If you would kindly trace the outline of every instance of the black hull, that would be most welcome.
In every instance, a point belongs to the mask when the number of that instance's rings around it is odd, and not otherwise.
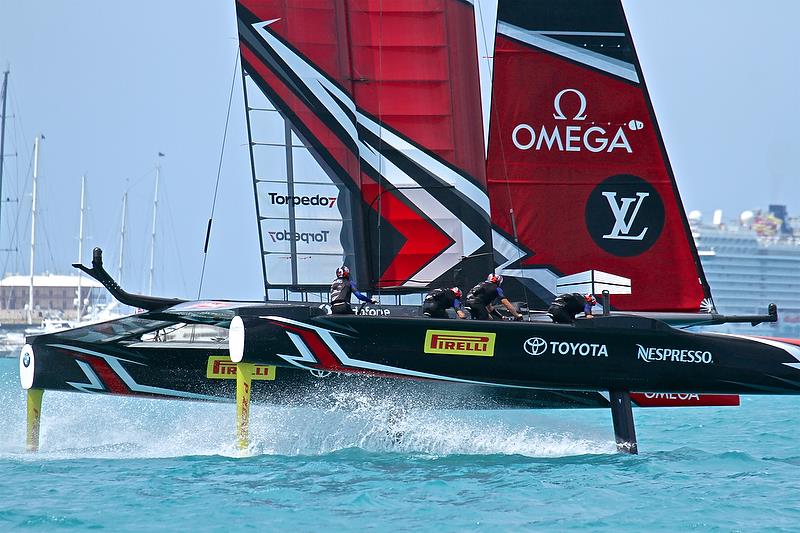
[[[48,390],[201,401],[235,401],[235,365],[231,363],[226,349],[179,348],[175,347],[120,348],[77,343],[67,344],[55,334],[31,338],[28,365],[34,369],[30,388]],[[272,405],[330,407],[349,403],[355,395],[372,399],[389,398],[396,406],[444,409],[515,409],[592,408],[609,407],[605,396],[592,392],[565,392],[453,383],[443,383],[426,380],[402,380],[303,370],[295,367],[273,367],[261,366],[252,390],[252,402]]]
[[[800,390],[800,346],[783,341],[685,332],[657,320],[635,316],[599,317],[567,325],[533,322],[442,320],[418,318],[321,315],[317,307],[228,302],[185,303],[165,311],[145,313],[98,325],[29,338],[28,367],[19,362],[25,388],[217,401],[234,399],[235,366],[230,359],[275,367],[253,390],[253,401],[280,404],[329,404],[344,390],[382,392],[433,407],[475,409],[503,408],[608,407],[607,397],[597,393],[617,390],[656,393],[727,394],[797,394]],[[188,324],[216,327],[221,337],[200,342],[167,342],[158,332]]]
[[[657,320],[634,316],[597,317],[591,320],[579,320],[575,325],[498,321],[472,321],[350,316],[323,316],[301,321],[263,313],[260,317],[245,317],[243,323],[242,360],[262,364],[301,366],[305,368],[410,378],[425,378],[499,386],[584,391],[632,390],[636,391],[723,394],[800,394],[800,346],[784,341],[727,335],[694,333],[675,329]]]

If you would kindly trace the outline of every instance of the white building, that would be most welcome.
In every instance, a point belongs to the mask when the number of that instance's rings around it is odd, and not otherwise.
[[[61,314],[74,314],[76,303],[79,275],[59,275],[47,274],[33,276],[33,309],[40,313]],[[21,312],[27,309],[31,279],[29,275],[10,275],[0,281],[0,310],[8,312]],[[107,292],[100,283],[93,279],[84,276],[80,278],[81,296],[85,307],[87,303],[94,304],[98,300],[102,302],[107,299]]]

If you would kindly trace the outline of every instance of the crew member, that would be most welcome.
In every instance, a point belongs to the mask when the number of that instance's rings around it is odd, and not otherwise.
[[[426,295],[423,304],[423,313],[426,317],[435,318],[449,318],[446,310],[452,306],[459,318],[465,319],[466,315],[462,309],[461,299],[462,293],[458,287],[452,288],[438,288],[433,290]]]
[[[555,323],[569,324],[573,323],[577,314],[583,311],[587,318],[592,318],[592,308],[597,302],[594,296],[591,294],[568,293],[557,296],[556,298],[548,309],[548,314]]]
[[[495,274],[490,274],[485,281],[480,283],[471,289],[467,295],[466,300],[466,305],[470,312],[472,319],[486,320],[491,319],[490,313],[493,311],[492,304],[498,298],[504,307],[514,316],[515,320],[522,320],[522,316],[505,296],[500,286],[503,280],[502,276]]]
[[[336,274],[337,278],[332,284],[330,290],[330,296],[331,310],[332,314],[355,314],[350,304],[351,295],[355,296],[361,301],[375,304],[377,302],[357,290],[355,284],[350,278],[350,271],[347,266],[343,266],[337,269]]]

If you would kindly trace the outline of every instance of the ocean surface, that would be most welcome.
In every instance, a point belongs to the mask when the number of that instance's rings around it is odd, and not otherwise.
[[[393,438],[385,402],[366,397],[343,409],[253,407],[251,448],[243,456],[233,447],[235,405],[113,398],[71,393],[45,393],[40,453],[25,454],[25,396],[19,385],[16,359],[0,359],[0,530],[226,531],[239,529],[309,531],[488,531],[581,529],[591,531],[800,531],[800,398],[744,397],[740,408],[640,409],[635,412],[641,455],[615,454],[610,415],[606,410],[455,412],[413,410],[401,421],[402,439]]]

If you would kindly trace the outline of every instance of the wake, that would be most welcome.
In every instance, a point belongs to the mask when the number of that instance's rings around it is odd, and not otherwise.
[[[244,453],[235,448],[235,405],[140,399],[53,392],[45,392],[39,453],[25,454],[25,396],[16,383],[3,382],[0,401],[5,407],[0,414],[0,427],[7,428],[0,436],[0,457],[28,460],[147,458],[216,455],[235,457],[246,455],[318,456],[354,448],[376,453],[398,453],[439,457],[451,455],[519,455],[531,457],[557,457],[592,454],[614,454],[616,450],[604,427],[588,428],[579,422],[565,428],[562,420],[559,432],[547,432],[537,428],[558,426],[559,412],[501,411],[438,411],[419,407],[403,410],[396,408],[394,400],[342,391],[331,408],[251,406],[250,447]]]

